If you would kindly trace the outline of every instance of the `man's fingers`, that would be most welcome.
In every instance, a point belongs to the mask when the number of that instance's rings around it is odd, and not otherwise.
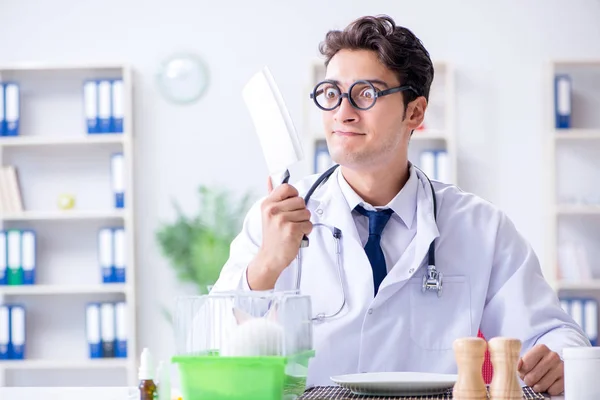
[[[553,365],[550,369],[544,376],[531,386],[534,391],[539,392],[546,392],[558,379],[562,378],[563,372],[563,366],[562,361],[561,363]],[[545,359],[538,365],[539,366],[545,362]]]
[[[548,388],[547,393],[552,396],[556,396],[561,395],[564,391],[564,378],[560,377],[562,378],[559,379],[553,384]]]
[[[535,368],[535,367],[544,357],[544,356],[550,352],[548,348],[544,345],[536,345],[530,350],[522,357],[522,364],[518,371],[522,377],[526,375]]]
[[[273,185],[271,177],[267,177],[267,182],[268,192],[270,195],[273,190]]]
[[[293,198],[288,198],[278,203],[277,206],[280,211],[285,212],[301,210],[306,210],[305,204],[303,198],[299,197],[291,197]]]
[[[290,211],[285,213],[285,218],[287,221],[296,222],[300,222],[309,221],[311,215],[309,210],[305,209],[299,209],[301,210]]]
[[[264,202],[262,206],[264,211],[272,217],[280,214],[283,220],[296,222],[309,220],[311,215],[309,210],[305,206],[304,198],[299,197],[293,197],[277,202]]]
[[[305,221],[307,222],[301,222],[301,229],[304,234],[307,235],[311,233],[313,228],[313,224],[309,221]]]
[[[281,201],[291,197],[297,197],[299,193],[298,193],[297,189],[292,186],[292,185],[284,183],[277,187],[272,193],[274,202],[275,201]]]
[[[535,366],[532,370],[525,374],[524,381],[527,385],[531,387],[538,383],[550,372],[560,364],[560,359],[556,353],[552,352],[548,352]],[[551,382],[546,386],[548,386],[553,382]]]

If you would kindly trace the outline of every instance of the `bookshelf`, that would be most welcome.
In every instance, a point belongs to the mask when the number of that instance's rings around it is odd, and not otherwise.
[[[66,211],[59,210],[55,211],[25,211],[18,213],[4,215],[2,218],[5,221],[58,221],[81,220],[94,220],[125,219],[126,213],[117,209],[113,211],[109,210],[71,211]]]
[[[2,229],[34,230],[36,237],[36,282],[32,285],[0,286],[0,304],[22,304],[26,311],[26,347],[24,360],[0,360],[0,386],[130,386],[137,382],[136,310],[134,177],[133,72],[129,66],[118,64],[29,64],[0,66],[0,81],[18,82],[20,89],[20,136],[0,137],[0,161],[3,166],[15,166],[23,210],[0,213]],[[86,331],[86,304],[105,302],[126,302],[127,358],[90,359]],[[123,79],[123,133],[88,134],[85,120],[83,86],[90,79]],[[126,283],[102,283],[102,275],[99,263],[98,232],[105,227],[125,229]],[[124,161],[125,207],[116,209],[111,177],[111,155],[122,152]],[[58,199],[61,194],[73,195],[75,202],[73,209],[59,209]]]
[[[65,360],[59,360],[55,361],[49,360],[25,360],[19,363],[9,362],[0,362],[0,368],[3,368],[7,370],[57,370],[77,370],[84,369],[88,370],[109,369],[127,369],[128,365],[126,360],[115,359],[95,360],[89,359],[91,360],[79,360],[75,361]]]
[[[565,142],[581,140],[585,139],[588,140],[600,140],[600,129],[561,129],[560,133],[555,136],[556,141]]]
[[[108,293],[121,294],[127,294],[131,288],[125,284],[83,284],[79,285],[71,284],[64,285],[60,284],[38,284],[36,285],[4,286],[0,286],[0,295],[7,296],[30,295],[54,295],[79,294],[83,295],[88,294]]]
[[[546,261],[542,266],[545,277],[557,293],[565,309],[582,327],[593,343],[598,336],[598,301],[600,297],[600,265],[597,261],[600,254],[600,248],[597,244],[600,239],[600,186],[596,184],[600,176],[600,114],[596,113],[600,106],[600,60],[562,60],[551,62],[547,70],[545,90],[546,100],[546,118],[547,135],[545,156],[548,204],[546,218],[549,228],[546,232]],[[563,83],[555,82],[559,76]],[[569,114],[569,118],[556,116]]]
[[[20,147],[43,146],[58,146],[77,145],[81,146],[107,144],[123,144],[127,142],[128,138],[121,134],[104,134],[100,135],[79,137],[25,137],[0,137],[0,146],[5,147]]]
[[[409,144],[409,160],[426,172],[432,179],[436,179],[435,172],[429,172],[427,167],[422,164],[422,156],[425,151],[445,152],[447,156],[444,178],[439,175],[439,179],[447,183],[457,184],[457,170],[455,120],[455,80],[452,66],[448,62],[439,61],[434,63],[435,73],[430,92],[429,102],[424,123],[421,129],[415,130]],[[322,127],[321,110],[317,108],[311,100],[303,101],[304,107],[303,115],[305,139],[306,159],[308,160],[310,173],[320,173],[332,164],[327,152],[325,136]],[[306,99],[317,83],[325,79],[326,70],[322,60],[315,60],[310,65],[310,82],[305,89]]]
[[[600,288],[597,284],[589,284],[600,278],[600,266],[595,261],[600,254],[596,243],[600,236],[600,187],[594,184],[600,177],[600,116],[596,111],[600,106],[600,61],[588,60],[562,60],[553,62],[549,66],[547,99],[547,125],[549,129],[546,162],[549,167],[548,182],[550,205],[548,215],[550,226],[547,237],[548,261],[543,269],[546,277],[556,289]],[[571,120],[569,126],[558,128],[555,115],[555,101],[556,95],[555,76],[566,75],[570,77],[571,83],[570,95],[571,111]],[[582,274],[575,273],[568,265],[582,267],[586,272]],[[576,253],[572,258],[569,253]],[[578,247],[575,251],[572,246]]]

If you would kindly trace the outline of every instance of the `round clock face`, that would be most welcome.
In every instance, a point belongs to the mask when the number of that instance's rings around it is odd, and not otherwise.
[[[157,76],[157,84],[162,95],[168,100],[174,103],[181,104],[189,104],[198,100],[204,92],[208,84],[208,71],[205,65],[198,57],[187,54],[178,54],[170,57],[163,62],[160,67]]]

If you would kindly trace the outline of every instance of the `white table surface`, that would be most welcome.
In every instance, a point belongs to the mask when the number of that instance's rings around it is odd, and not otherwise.
[[[51,387],[47,388],[35,387],[0,387],[0,400],[38,400],[36,399],[50,400],[139,400],[139,393],[137,388],[119,387]]]
[[[118,387],[82,388],[38,388],[12,387],[4,388],[0,387],[0,399],[5,400],[37,400],[41,399],[48,400],[139,400],[137,388]],[[552,396],[551,400],[564,400],[564,396]]]
[[[8,387],[6,388],[0,387],[0,399],[5,400],[37,400],[41,399],[46,400],[138,400],[139,396],[136,388],[120,387],[81,388],[38,388],[16,387]],[[564,396],[552,396],[551,400],[564,400]]]

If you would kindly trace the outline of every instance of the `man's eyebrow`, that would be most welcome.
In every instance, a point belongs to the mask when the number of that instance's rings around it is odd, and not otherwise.
[[[379,85],[382,86],[387,89],[389,86],[385,81],[378,79],[359,79],[362,80],[368,81],[375,85]],[[341,85],[341,84],[338,80],[332,79],[329,80],[339,85]]]
[[[385,82],[381,80],[377,79],[365,79],[368,81],[372,83],[373,84],[377,84],[385,87],[386,89],[389,88],[389,85]]]

